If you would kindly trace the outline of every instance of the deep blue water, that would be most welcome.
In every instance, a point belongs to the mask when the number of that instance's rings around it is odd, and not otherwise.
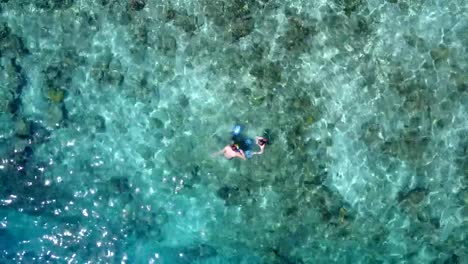
[[[0,0],[0,263],[265,263],[269,264],[292,263],[468,263],[468,2],[464,0],[197,0]],[[268,134],[270,141],[263,154],[246,161],[210,156],[230,143],[233,124],[241,124],[247,137]]]

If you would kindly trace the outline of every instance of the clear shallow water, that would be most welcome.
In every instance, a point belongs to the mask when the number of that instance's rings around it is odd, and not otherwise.
[[[1,1],[0,159],[0,258],[7,263],[333,263],[466,263],[468,148],[468,34],[467,2],[463,1],[222,1],[170,2],[146,1],[144,6],[136,1],[9,1]],[[211,153],[229,143],[229,132],[235,122],[245,124],[248,136],[260,135],[265,128],[271,130],[273,144],[267,147],[265,154],[245,162],[209,158]]]

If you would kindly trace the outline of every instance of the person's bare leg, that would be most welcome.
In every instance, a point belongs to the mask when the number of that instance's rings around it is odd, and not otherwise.
[[[224,147],[223,149],[217,152],[211,154],[211,157],[215,157],[220,155],[224,153],[225,151]]]

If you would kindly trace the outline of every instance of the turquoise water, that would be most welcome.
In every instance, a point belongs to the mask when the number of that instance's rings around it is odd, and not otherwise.
[[[468,2],[461,0],[324,0],[314,1],[286,0],[167,0],[0,0],[0,263],[9,263],[391,263],[468,263]],[[245,161],[210,157],[230,142],[230,132],[235,122],[242,124],[251,138],[269,129],[271,141],[264,154]]]

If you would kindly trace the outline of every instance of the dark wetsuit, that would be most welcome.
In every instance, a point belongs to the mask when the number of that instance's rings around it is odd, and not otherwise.
[[[239,148],[243,150],[244,152],[252,150],[252,148],[254,144],[254,140],[250,138],[244,136],[240,134],[236,135],[233,135],[232,139],[234,143],[239,145]]]

